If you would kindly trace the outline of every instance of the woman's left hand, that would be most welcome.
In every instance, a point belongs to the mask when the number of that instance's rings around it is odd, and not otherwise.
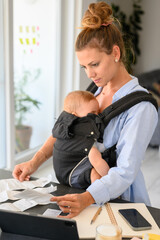
[[[88,206],[94,203],[95,202],[93,198],[89,192],[87,190],[86,192],[78,194],[68,194],[63,196],[53,197],[49,200],[57,202],[57,203],[59,206],[59,207],[63,212],[64,213],[70,213],[66,216],[61,216],[59,217],[68,218],[72,218],[76,216],[84,209]]]

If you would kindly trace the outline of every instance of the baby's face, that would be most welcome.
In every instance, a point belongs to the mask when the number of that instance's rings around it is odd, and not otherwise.
[[[80,108],[79,106],[79,110],[78,108],[76,112],[77,114],[77,116],[82,117],[86,116],[88,113],[98,114],[99,112],[99,105],[97,100],[95,99],[94,99],[89,102],[82,102]]]

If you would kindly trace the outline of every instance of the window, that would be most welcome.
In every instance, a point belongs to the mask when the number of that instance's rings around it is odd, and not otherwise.
[[[58,17],[57,15],[59,7],[59,1],[43,0],[14,0],[13,3],[13,26],[14,44],[13,48],[14,54],[14,72],[15,120],[15,152],[18,153],[29,149],[33,149],[43,143],[51,134],[51,130],[53,126],[55,115],[54,103],[56,92],[56,76],[57,40],[56,42],[57,37]]]
[[[0,112],[1,116],[0,121],[0,147],[1,155],[0,168],[6,167],[13,170],[14,165],[18,163],[32,158],[33,155],[51,134],[52,127],[62,108],[64,98],[68,92],[77,89],[86,89],[89,82],[85,82],[74,52],[74,42],[79,30],[77,27],[80,26],[80,21],[82,14],[82,9],[86,9],[91,0],[84,0],[80,1],[68,0],[63,1],[59,0],[0,0]],[[20,134],[17,130],[18,121],[23,125],[29,126],[32,128],[30,141],[23,143]],[[19,111],[20,107],[24,107],[22,119]],[[80,78],[83,78],[83,82],[80,82]],[[25,142],[27,138],[25,133]]]

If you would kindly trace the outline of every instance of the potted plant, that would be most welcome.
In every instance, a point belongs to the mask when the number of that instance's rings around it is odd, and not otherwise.
[[[23,70],[22,76],[17,78],[19,79],[16,81],[15,82],[14,91],[15,111],[15,122],[16,142],[16,152],[20,152],[24,150],[29,148],[30,139],[32,134],[32,127],[30,126],[25,125],[24,122],[28,113],[31,112],[32,107],[35,107],[39,109],[39,105],[42,104],[37,100],[32,98],[27,92],[27,88],[30,83],[35,80],[38,79],[41,73],[40,69],[36,69],[34,72],[32,72],[28,70]]]

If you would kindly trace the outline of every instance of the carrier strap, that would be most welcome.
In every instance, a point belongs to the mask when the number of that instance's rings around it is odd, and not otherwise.
[[[127,110],[133,106],[143,101],[148,101],[152,103],[155,107],[158,112],[158,105],[156,100],[152,95],[151,93],[148,93],[144,91],[135,91],[123,97],[103,110],[103,112],[99,114],[100,117],[103,121],[105,126],[107,126],[111,119],[117,116],[123,112]]]
[[[152,103],[155,107],[158,112],[158,105],[156,99],[151,95],[153,94],[142,91],[135,91],[125,96],[119,100],[112,104],[108,107],[101,113],[99,115],[101,119],[102,119],[105,126],[106,127],[111,119],[117,116],[126,110],[127,110],[133,106],[143,101],[148,101]],[[109,166],[112,167],[116,166],[116,144],[110,148],[105,150],[103,154],[102,152],[102,157],[106,160]],[[98,141],[101,142],[103,142],[103,136],[101,135]]]

